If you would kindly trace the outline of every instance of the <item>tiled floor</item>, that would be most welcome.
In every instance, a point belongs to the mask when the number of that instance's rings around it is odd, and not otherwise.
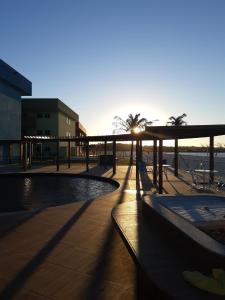
[[[53,299],[65,300],[74,299],[78,300],[93,299],[121,299],[125,300],[136,299],[137,277],[135,265],[118,234],[114,229],[111,220],[111,209],[119,203],[136,199],[135,167],[119,166],[116,175],[112,175],[112,170],[100,168],[93,165],[89,173],[116,179],[120,184],[120,188],[114,192],[87,203],[78,202],[62,206],[47,208],[34,215],[0,238],[0,299]],[[164,191],[171,193],[193,191],[182,181],[178,180],[169,173],[169,180],[164,182]],[[66,165],[60,166],[60,172],[78,173],[85,172],[85,165],[75,164],[69,170]],[[30,172],[55,172],[55,166],[46,166],[41,168],[36,167]],[[141,188],[147,190],[152,186],[146,175]]]

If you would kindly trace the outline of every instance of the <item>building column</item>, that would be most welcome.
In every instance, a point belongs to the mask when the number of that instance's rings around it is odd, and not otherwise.
[[[158,158],[158,170],[159,174],[158,179],[158,188],[159,194],[162,194],[163,192],[163,182],[162,165],[163,149],[163,141],[161,138],[159,141]]]

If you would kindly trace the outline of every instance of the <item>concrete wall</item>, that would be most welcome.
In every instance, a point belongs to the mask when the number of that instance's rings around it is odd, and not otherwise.
[[[50,130],[50,135],[53,136],[58,136],[58,114],[55,112],[48,112],[45,111],[36,113],[30,112],[25,112],[23,113],[22,122],[22,134],[25,135],[38,135],[38,130],[40,131],[41,130],[43,136],[48,135],[45,130]],[[49,118],[46,118],[46,114],[49,114]],[[43,116],[41,117],[37,117],[41,115]]]
[[[20,139],[21,137],[21,102],[13,97],[12,96],[8,96],[2,93],[1,89],[1,85],[0,88],[0,140]]]
[[[58,118],[58,132],[59,136],[67,136],[69,132],[70,134],[70,136],[75,136],[75,121],[70,118],[68,120],[68,117],[64,114],[60,112],[59,111]]]

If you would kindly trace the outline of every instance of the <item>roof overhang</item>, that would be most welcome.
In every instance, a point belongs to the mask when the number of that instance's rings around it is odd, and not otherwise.
[[[13,88],[19,91],[22,97],[23,96],[30,96],[32,93],[32,83],[22,75],[10,66],[0,59],[0,80],[4,81],[6,83]]]
[[[218,124],[220,125],[197,125],[175,126],[150,126],[146,127],[145,135],[146,134],[148,134],[152,139],[152,137],[160,139],[181,139],[200,138],[214,136],[216,136],[225,135],[225,125],[224,125]]]

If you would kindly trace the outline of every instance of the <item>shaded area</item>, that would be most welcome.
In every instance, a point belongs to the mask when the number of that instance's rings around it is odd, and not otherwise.
[[[12,298],[21,287],[23,287],[23,286],[26,281],[30,276],[44,260],[63,238],[65,235],[75,223],[91,204],[93,200],[90,201],[85,203],[61,228],[46,244],[32,260],[17,274],[0,294],[0,299],[4,299],[7,300]]]
[[[12,278],[0,295],[0,299],[10,299],[27,293],[26,287],[31,288],[30,291],[47,297],[49,291],[45,294],[48,284],[52,285],[51,280],[55,278],[51,274],[51,266],[57,267],[58,262],[61,267],[62,272],[70,269],[69,261],[65,263],[64,259],[67,260],[68,251],[72,254],[70,247],[65,245],[75,244],[79,248],[74,250],[75,257],[70,257],[72,265],[72,269],[76,274],[74,279],[75,281],[80,280],[82,286],[77,285],[75,289],[72,279],[65,288],[65,290],[57,291],[56,298],[61,299],[62,295],[69,293],[73,295],[72,299],[98,299],[102,297],[112,296],[112,293],[120,294],[125,299],[134,299],[133,291],[135,284],[135,280],[130,280],[136,275],[130,275],[133,270],[133,263],[127,255],[126,250],[110,222],[110,214],[112,206],[116,204],[130,199],[128,195],[129,188],[135,181],[132,175],[132,170],[134,173],[135,167],[123,168],[123,170],[119,175],[121,185],[120,190],[108,196],[103,196],[95,201],[91,201],[84,204],[77,212],[72,215],[69,211],[76,206],[69,205],[67,211],[70,215],[69,220],[63,223],[57,222],[63,226],[52,235],[50,230],[50,238],[40,250],[34,250],[37,254],[30,259],[24,267],[19,267],[19,271]],[[82,266],[78,259],[85,259],[85,255],[79,255],[79,251],[85,251],[90,238],[90,251],[93,247],[96,260],[91,260],[88,266],[89,270],[81,268],[81,279],[79,279],[79,270],[77,274],[76,271],[76,265]],[[21,237],[24,233],[29,235],[29,243],[24,243],[29,245],[38,237],[35,232],[30,238],[31,232],[26,226],[20,231],[21,235],[12,235],[13,239]],[[46,280],[38,282],[41,275],[46,275],[41,271],[44,265],[47,273],[50,272],[50,276]],[[62,251],[62,246],[65,248],[57,263],[54,262],[55,252]],[[57,215],[64,214],[60,207],[58,208],[51,208],[50,213],[58,211]],[[9,263],[17,260],[17,255],[13,255],[12,260],[8,257],[7,259]],[[40,227],[44,228],[48,225],[43,222]],[[60,275],[60,279],[60,284],[64,284],[63,279]],[[82,293],[82,297],[74,296],[78,293]],[[106,170],[108,176],[110,176],[110,170]],[[97,226],[102,227],[103,230],[98,230]],[[19,251],[23,251],[23,242],[21,247]],[[86,228],[83,232],[81,224]],[[49,216],[46,210],[44,215]],[[35,223],[38,227],[38,218]],[[89,237],[89,227],[90,229],[90,235],[95,235]],[[102,216],[105,212],[108,216]],[[82,231],[76,233],[77,229]],[[51,221],[55,222],[54,217]],[[135,197],[133,193],[131,198]],[[102,208],[105,204],[106,208]],[[95,233],[95,226],[96,230],[97,236]],[[41,285],[45,282],[45,286]],[[121,277],[122,273],[124,277]]]
[[[118,230],[122,236],[125,243],[134,259],[142,271],[141,283],[147,281],[149,288],[149,295],[148,299],[189,299],[214,299],[220,299],[220,297],[215,295],[210,294],[194,288],[188,285],[184,280],[182,274],[184,270],[197,270],[205,274],[209,274],[212,267],[201,258],[201,249],[197,252],[193,250],[193,245],[188,243],[179,232],[170,226],[150,210],[146,211],[144,205],[142,210],[140,204],[135,201],[131,203],[123,203],[118,209],[113,211],[113,216]]]
[[[104,240],[103,244],[98,254],[98,259],[94,270],[92,274],[93,274],[93,278],[90,282],[86,292],[85,299],[98,299],[98,298],[105,275],[108,269],[109,263],[111,259],[114,259],[113,256],[112,250],[114,241],[116,236],[116,233],[114,229],[112,224],[110,224],[107,229]],[[124,192],[128,185],[128,180],[130,176],[132,166],[129,166],[127,170],[125,178],[123,183],[120,189],[120,193],[117,200],[115,204],[115,206],[123,202],[124,198]]]

